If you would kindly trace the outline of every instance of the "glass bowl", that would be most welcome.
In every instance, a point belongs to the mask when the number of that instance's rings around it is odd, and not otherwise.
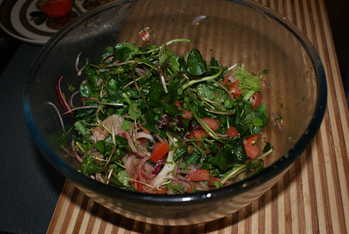
[[[99,203],[115,212],[130,218],[151,223],[181,225],[205,222],[228,215],[249,204],[273,186],[301,154],[318,130],[325,110],[327,93],[324,70],[318,55],[307,39],[292,26],[274,13],[250,1],[234,0],[230,1],[222,0],[146,0],[140,1],[120,0],[96,10],[84,16],[58,33],[43,49],[34,63],[27,84],[24,97],[24,106],[25,118],[33,139],[45,158],[70,181],[88,196]],[[182,44],[171,47],[179,54],[190,48],[198,48],[206,59],[215,57],[225,65],[240,63],[245,65],[250,70],[256,72],[262,69],[270,70],[267,79],[267,87],[263,95],[263,102],[267,105],[270,118],[270,122],[266,130],[267,139],[274,145],[274,152],[266,161],[266,166],[261,173],[226,187],[209,191],[178,195],[157,195],[128,191],[92,180],[77,171],[74,164],[60,149],[57,140],[57,134],[61,128],[59,120],[55,112],[48,102],[59,105],[55,92],[57,78],[63,74],[66,83],[79,85],[79,80],[76,76],[75,61],[80,53],[80,63],[98,61],[103,49],[122,41],[141,43],[138,32],[147,26],[152,30],[153,43],[158,44],[176,38],[187,38],[193,41],[189,44]],[[68,92],[68,87],[63,87]]]

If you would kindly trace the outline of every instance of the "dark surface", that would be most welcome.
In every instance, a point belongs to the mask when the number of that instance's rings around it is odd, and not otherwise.
[[[2,59],[0,59],[0,74],[1,74],[17,49],[20,43],[19,41],[14,39],[4,33],[0,27],[0,50],[2,57]]]
[[[1,150],[1,159],[0,182],[1,187],[0,200],[0,232],[3,231],[15,233],[45,233],[62,186],[63,179],[47,162],[42,159],[32,143],[23,119],[22,106],[22,96],[23,86],[29,72],[30,64],[38,53],[41,47],[25,44],[21,44],[6,68],[1,75],[0,100],[2,109],[0,117],[2,124],[0,138]]]
[[[345,89],[348,102],[349,104],[349,43],[348,25],[349,19],[349,1],[345,0],[325,0],[328,11],[328,14],[330,22],[334,40],[342,77],[344,89]]]

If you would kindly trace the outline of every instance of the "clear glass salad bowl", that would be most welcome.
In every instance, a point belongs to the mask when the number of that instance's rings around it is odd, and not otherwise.
[[[205,0],[120,0],[96,10],[82,17],[58,33],[44,48],[32,67],[24,95],[24,108],[27,124],[34,141],[46,159],[71,182],[87,195],[99,203],[115,212],[137,220],[158,224],[165,220],[170,224],[183,225],[208,221],[228,215],[247,205],[273,186],[295,161],[309,144],[319,128],[325,110],[327,93],[324,70],[318,55],[307,39],[291,25],[272,12],[251,1],[233,0],[219,0],[215,1]],[[189,38],[193,43],[172,46],[176,52],[181,53],[189,48],[198,48],[206,59],[214,57],[227,66],[238,63],[243,64],[251,71],[256,72],[263,69],[269,69],[266,82],[267,87],[263,94],[263,101],[267,106],[270,120],[265,134],[274,147],[272,155],[266,160],[264,169],[258,174],[228,186],[214,190],[177,195],[159,195],[128,191],[93,180],[76,171],[76,165],[61,151],[57,138],[61,125],[56,113],[47,103],[51,102],[59,106],[55,90],[57,77],[64,75],[65,81],[77,86],[80,81],[76,76],[75,62],[78,55],[82,64],[87,60],[91,62],[97,61],[104,48],[123,41],[141,43],[138,32],[148,26],[154,43],[159,44],[175,38]],[[62,87],[68,92],[69,87]]]

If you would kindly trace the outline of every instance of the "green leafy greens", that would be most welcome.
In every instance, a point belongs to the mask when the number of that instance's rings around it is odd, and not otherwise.
[[[113,184],[129,190],[153,193],[184,193],[224,186],[244,177],[257,173],[263,169],[263,158],[272,152],[271,144],[267,144],[264,151],[258,150],[263,146],[256,142],[268,122],[266,106],[262,104],[253,104],[256,98],[255,94],[262,92],[262,80],[266,74],[265,70],[254,75],[241,65],[232,71],[213,58],[208,63],[198,49],[192,49],[182,56],[177,54],[170,48],[173,43],[189,43],[188,39],[175,39],[160,45],[139,46],[133,43],[125,42],[106,48],[96,64],[89,64],[84,67],[79,92],[81,101],[78,106],[71,106],[72,126],[69,145],[63,148],[78,160],[80,172],[103,183]],[[242,95],[232,95],[233,80],[225,80],[229,72],[239,84],[236,88]]]

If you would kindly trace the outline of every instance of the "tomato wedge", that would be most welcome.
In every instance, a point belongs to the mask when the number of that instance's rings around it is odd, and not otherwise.
[[[177,108],[180,109],[182,106],[181,102],[178,100],[176,100],[175,103],[174,103]]]
[[[162,142],[158,142],[154,144],[152,152],[151,157],[150,159],[154,162],[156,162],[162,159],[166,156],[169,151],[169,144],[167,142],[163,141]]]
[[[191,119],[192,117],[192,113],[193,112],[184,110],[182,116],[184,119]]]
[[[208,126],[208,127],[214,131],[218,130],[220,125],[220,122],[217,120],[213,118],[205,117],[207,118],[202,118],[202,122],[203,120]]]
[[[261,92],[256,92],[251,96],[250,101],[253,109],[256,109],[261,105],[262,101],[262,96]]]
[[[208,135],[207,134],[206,131],[205,131],[201,129],[195,129],[197,130],[193,130],[189,135],[188,138],[194,138],[198,140],[199,140],[204,137]]]
[[[226,85],[231,82],[230,81],[231,76],[225,76],[222,83],[224,85]]]
[[[240,134],[236,128],[234,127],[229,127],[227,130],[227,135],[230,137],[240,136]]]
[[[212,176],[209,176],[208,184],[210,187],[214,187],[217,182],[220,182],[220,179],[216,177]]]
[[[54,18],[58,18],[63,17],[67,15],[71,12],[72,6],[72,0],[48,0],[39,4],[39,9],[49,17]]]
[[[209,171],[205,169],[197,169],[192,171],[186,176],[186,178],[187,180],[192,181],[206,181],[210,179]]]
[[[256,135],[252,136],[251,136],[245,139],[244,140],[243,142],[244,148],[248,157],[251,159],[253,159],[257,157],[260,153],[260,149],[256,146],[256,143],[258,136]]]
[[[240,81],[238,80],[233,82],[229,84],[228,85],[228,86],[230,93],[233,98],[237,98],[241,96],[241,88],[240,90],[239,85]]]

